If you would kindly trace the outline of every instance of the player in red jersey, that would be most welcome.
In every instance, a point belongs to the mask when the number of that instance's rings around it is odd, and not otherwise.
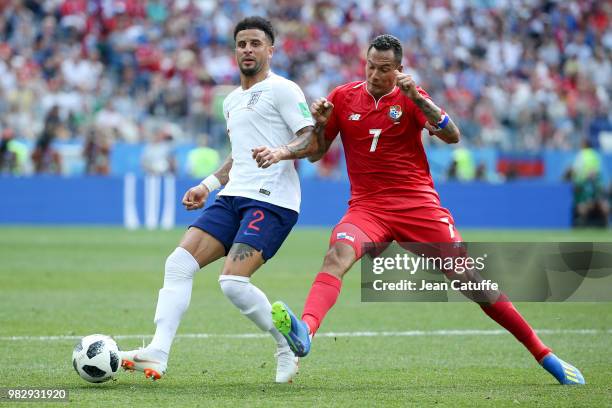
[[[315,279],[305,303],[302,319],[298,319],[282,301],[273,304],[273,320],[277,328],[285,336],[296,355],[304,356],[310,351],[310,341],[327,313],[335,303],[341,289],[343,276],[362,255],[364,244],[397,242],[440,243],[461,242],[461,236],[454,226],[454,221],[449,211],[441,206],[439,196],[435,191],[421,137],[423,128],[447,143],[458,143],[460,136],[459,129],[445,112],[434,103],[425,90],[417,86],[413,78],[401,72],[402,48],[399,40],[389,35],[382,35],[373,40],[367,51],[366,80],[342,85],[333,90],[327,99],[321,98],[313,103],[311,110],[318,123],[326,125],[324,139],[319,141],[319,153],[309,159],[316,161],[323,156],[336,136],[340,134],[344,147],[351,188],[351,197],[348,210],[331,234],[330,245],[321,269]],[[515,308],[505,295],[499,292],[482,292],[478,298],[490,300],[479,305],[486,314],[511,333],[529,350],[536,360],[562,384],[584,384],[584,379],[579,370],[555,356]],[[283,147],[255,152],[254,157],[260,165],[266,167],[278,161]]]

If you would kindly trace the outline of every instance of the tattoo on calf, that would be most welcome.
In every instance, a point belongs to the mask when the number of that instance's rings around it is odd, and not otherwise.
[[[246,244],[240,243],[236,243],[238,244],[233,245],[230,251],[229,255],[234,262],[239,261],[243,261],[254,256],[254,254],[258,252],[256,249]]]

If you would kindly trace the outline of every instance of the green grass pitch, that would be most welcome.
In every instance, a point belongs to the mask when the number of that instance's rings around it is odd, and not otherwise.
[[[191,303],[178,334],[215,334],[209,338],[178,337],[174,344],[167,376],[158,382],[147,381],[141,373],[120,373],[115,381],[98,385],[86,383],[73,371],[70,358],[75,339],[38,339],[53,335],[81,336],[98,332],[118,337],[119,346],[125,349],[141,346],[143,339],[124,335],[152,335],[156,295],[162,283],[164,259],[177,244],[183,231],[151,232],[106,228],[36,228],[0,227],[0,387],[38,387],[70,389],[70,405],[79,406],[322,406],[612,406],[612,303],[517,304],[519,309],[536,329],[568,330],[564,333],[541,335],[557,354],[581,369],[589,385],[582,387],[560,387],[509,334],[481,335],[468,334],[446,335],[430,333],[437,330],[495,330],[499,328],[473,304],[397,303],[360,303],[358,268],[347,276],[340,299],[324,323],[320,333],[375,332],[425,331],[423,336],[317,337],[310,355],[300,361],[300,372],[293,384],[274,385],[274,344],[271,338],[234,338],[217,335],[259,332],[224,298],[216,283],[221,263],[210,265],[197,274]],[[295,230],[278,254],[254,275],[253,282],[264,290],[271,300],[284,299],[299,313],[327,245],[329,229]],[[508,231],[461,231],[467,241],[529,241],[612,241],[610,232]],[[576,329],[594,329],[590,334],[580,334]]]

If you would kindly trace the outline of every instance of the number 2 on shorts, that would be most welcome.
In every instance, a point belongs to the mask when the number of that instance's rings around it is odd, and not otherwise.
[[[263,220],[265,216],[262,210],[254,210],[252,214],[255,218],[248,224],[248,228],[252,229],[256,231],[260,231],[260,228],[257,226],[255,224]]]

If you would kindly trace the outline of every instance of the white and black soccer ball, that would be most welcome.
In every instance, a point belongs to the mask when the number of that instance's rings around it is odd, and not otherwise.
[[[115,341],[110,336],[99,334],[94,334],[82,338],[74,347],[72,358],[73,366],[76,372],[84,379],[89,382],[95,383],[99,383],[107,381],[114,377],[120,366],[120,362],[119,349]]]

